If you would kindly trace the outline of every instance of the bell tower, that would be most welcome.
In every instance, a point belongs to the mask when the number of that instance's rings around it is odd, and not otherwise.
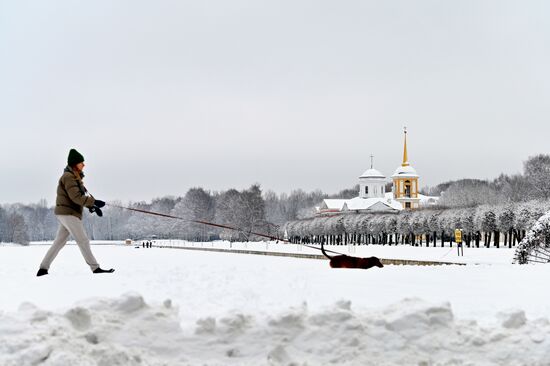
[[[407,128],[404,126],[404,138],[403,161],[400,167],[398,167],[392,177],[393,181],[393,195],[394,199],[401,203],[404,209],[415,209],[419,207],[419,201],[418,192],[419,188],[418,181],[419,177],[415,169],[409,165],[407,147]]]

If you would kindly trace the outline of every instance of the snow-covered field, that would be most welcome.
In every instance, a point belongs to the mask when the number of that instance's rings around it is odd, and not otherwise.
[[[550,265],[522,266],[510,264],[513,249],[465,249],[465,256],[471,264],[464,266],[391,266],[366,270],[330,269],[327,261],[318,260],[154,248],[146,249],[123,246],[94,246],[93,251],[103,267],[116,267],[115,274],[93,275],[85,264],[76,246],[64,247],[46,277],[34,277],[41,259],[48,247],[43,245],[24,247],[0,245],[0,365],[366,365],[548,365],[550,358],[550,303],[547,296]],[[430,260],[438,257],[448,261],[457,257],[449,248],[413,248],[405,246],[369,246],[357,248],[355,254],[405,259],[417,256]],[[345,253],[348,247],[331,247]]]

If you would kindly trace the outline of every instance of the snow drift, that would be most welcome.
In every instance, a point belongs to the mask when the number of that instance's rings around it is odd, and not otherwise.
[[[322,310],[311,311],[306,303],[273,315],[253,314],[230,312],[220,317],[204,317],[188,324],[181,323],[179,314],[191,309],[179,309],[169,300],[156,304],[147,304],[138,293],[129,293],[117,298],[97,298],[80,302],[63,311],[44,311],[29,303],[23,303],[18,311],[0,314],[0,364],[7,366],[43,365],[48,366],[83,365],[308,365],[336,364],[341,365],[516,365],[520,364],[543,365],[550,359],[550,323],[546,318],[529,320],[521,310],[497,314],[498,321],[489,327],[480,326],[476,321],[456,319],[449,303],[432,304],[416,299],[405,299],[393,305],[375,310],[356,312],[350,301],[340,301]]]

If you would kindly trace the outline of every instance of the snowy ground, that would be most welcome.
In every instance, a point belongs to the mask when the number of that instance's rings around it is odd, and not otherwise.
[[[93,275],[85,265],[76,246],[68,246],[62,250],[47,276],[35,278],[37,266],[48,247],[41,245],[26,247],[0,245],[0,365],[328,365],[547,365],[550,358],[550,304],[547,299],[550,266],[519,266],[509,264],[513,249],[471,249],[464,254],[473,262],[486,264],[459,266],[389,266],[367,270],[330,269],[327,261],[154,248],[146,249],[123,246],[94,246],[93,250],[103,267],[116,267],[115,274]],[[369,246],[358,248],[356,254],[407,259],[421,251],[424,259],[457,254],[449,248],[425,248]],[[331,247],[342,252],[348,247]]]

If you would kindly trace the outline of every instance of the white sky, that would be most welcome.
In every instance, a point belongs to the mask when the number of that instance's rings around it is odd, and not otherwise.
[[[331,193],[355,184],[358,176],[370,166],[369,154],[375,154],[375,167],[390,177],[402,159],[402,125],[409,128],[409,159],[420,175],[421,187],[459,178],[493,178],[502,173],[520,173],[523,161],[533,154],[550,152],[550,69],[550,3],[545,1],[242,1],[22,1],[0,0],[0,202],[35,202],[44,197],[53,204],[56,185],[71,147],[77,148],[87,158],[87,187],[100,199],[145,200],[164,195],[182,195],[193,185],[215,190],[243,188],[255,183],[278,192],[319,189]]]

